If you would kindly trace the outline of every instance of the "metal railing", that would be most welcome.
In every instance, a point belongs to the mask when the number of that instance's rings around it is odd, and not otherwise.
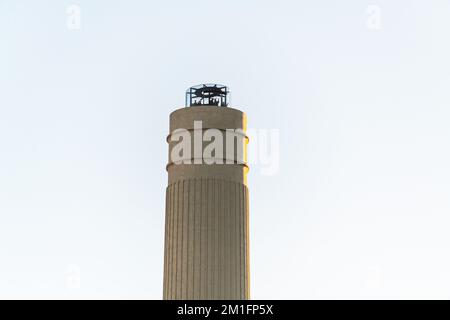
[[[191,87],[186,91],[186,98],[185,103],[186,107],[197,106],[221,106],[226,107],[229,103],[230,93],[227,87],[223,85],[217,84],[203,84]]]

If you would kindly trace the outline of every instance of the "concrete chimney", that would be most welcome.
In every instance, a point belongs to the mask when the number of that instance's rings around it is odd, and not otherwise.
[[[186,96],[186,107],[176,110],[170,114],[170,133],[166,140],[169,144],[168,185],[166,193],[164,271],[163,299],[249,299],[249,221],[246,154],[248,139],[245,134],[246,126],[246,115],[241,111],[228,107],[229,93],[226,87],[218,85],[201,85],[188,89]]]

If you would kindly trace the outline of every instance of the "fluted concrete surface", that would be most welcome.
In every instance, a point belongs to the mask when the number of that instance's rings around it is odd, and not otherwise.
[[[247,251],[248,243],[247,188],[244,184],[217,178],[196,178],[187,180],[180,180],[168,186],[167,191],[166,235],[167,243],[165,259],[165,272],[164,299],[246,299],[248,295],[248,260]]]

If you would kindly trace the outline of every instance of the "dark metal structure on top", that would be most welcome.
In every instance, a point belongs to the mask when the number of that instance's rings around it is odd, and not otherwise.
[[[217,84],[202,84],[196,86],[190,87],[186,92],[186,107],[195,106],[201,106],[205,105],[214,106],[222,106],[226,107],[229,103],[229,91],[227,87],[223,85]]]

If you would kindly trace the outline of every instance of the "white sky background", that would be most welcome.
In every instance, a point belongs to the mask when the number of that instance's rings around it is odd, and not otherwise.
[[[194,84],[214,82],[230,85],[233,105],[247,113],[251,129],[280,129],[279,171],[273,176],[262,175],[259,166],[253,166],[249,175],[251,227],[251,294],[253,299],[348,298],[450,298],[450,61],[450,1],[422,1],[241,1],[40,1],[0,0],[0,298],[162,298],[163,250],[168,120],[169,112],[184,105],[184,90]],[[73,3],[81,7],[81,30],[68,30],[66,8]],[[366,27],[368,5],[377,5],[381,10],[381,30]],[[80,282],[69,284],[74,275]]]

